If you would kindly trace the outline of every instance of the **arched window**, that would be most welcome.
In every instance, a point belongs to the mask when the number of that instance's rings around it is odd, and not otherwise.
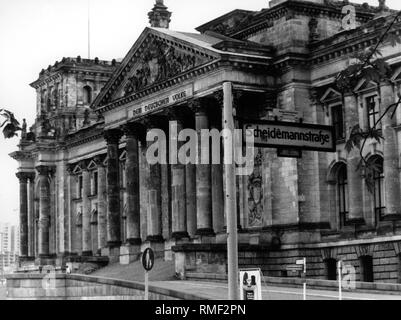
[[[92,91],[91,87],[87,86],[86,85],[83,89],[83,101],[84,105],[90,105],[92,102]]]
[[[337,177],[338,199],[338,207],[340,219],[340,224],[342,227],[346,225],[347,225],[348,217],[349,206],[348,199],[348,193],[347,172],[347,168],[345,164],[341,164],[339,168],[338,167]]]
[[[374,187],[373,189],[374,203],[374,209],[376,222],[380,221],[385,213],[385,194],[384,179],[383,162],[383,158],[379,156],[374,156],[368,161],[372,166],[372,175]]]

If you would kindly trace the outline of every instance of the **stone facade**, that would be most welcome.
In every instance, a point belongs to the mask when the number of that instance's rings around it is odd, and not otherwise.
[[[356,30],[342,30],[342,1],[272,1],[268,9],[257,12],[235,10],[198,28],[199,34],[176,32],[168,29],[171,14],[160,0],[149,15],[151,27],[145,29],[121,63],[67,58],[43,71],[32,85],[38,92],[38,117],[30,133],[23,135],[19,150],[12,155],[19,163],[19,177],[21,184],[21,257],[28,260],[34,258],[40,263],[108,257],[111,262],[128,263],[138,258],[144,247],[153,247],[159,256],[176,260],[177,273],[184,277],[187,271],[226,273],[226,246],[223,168],[218,165],[149,164],[144,154],[151,145],[144,137],[154,127],[169,133],[169,121],[176,120],[180,128],[202,129],[223,128],[222,109],[224,98],[223,90],[229,84],[233,91],[233,106],[238,117],[269,120],[275,108],[300,115],[304,122],[337,126],[337,148],[335,153],[304,152],[301,159],[279,158],[275,149],[256,149],[254,173],[237,178],[237,214],[239,229],[240,267],[260,266],[267,276],[287,276],[286,267],[302,257],[307,257],[309,277],[332,278],[333,262],[340,259],[356,268],[358,280],[388,282],[400,281],[401,218],[399,157],[401,112],[381,122],[385,143],[368,142],[364,155],[381,166],[382,173],[374,178],[374,191],[368,189],[366,173],[356,169],[360,160],[358,152],[345,150],[345,139],[356,124],[367,130],[370,122],[395,101],[400,90],[401,57],[399,45],[382,47],[383,56],[392,65],[393,83],[374,84],[361,81],[350,94],[341,94],[334,85],[334,77],[349,64],[350,55],[374,44],[380,35],[380,26],[393,18],[394,12],[386,9],[356,4]],[[396,22],[394,32],[400,32],[401,25]]]

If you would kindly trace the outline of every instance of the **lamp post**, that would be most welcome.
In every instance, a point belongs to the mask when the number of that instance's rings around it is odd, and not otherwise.
[[[236,176],[234,158],[234,148],[233,146],[235,137],[234,130],[233,105],[232,84],[226,81],[223,85],[224,104],[223,109],[223,127],[232,136],[224,136],[224,152],[225,174],[226,189],[225,192],[225,210],[227,221],[227,247],[228,269],[228,296],[230,300],[239,300],[238,271],[238,239],[237,228],[236,205],[236,189],[235,178]]]

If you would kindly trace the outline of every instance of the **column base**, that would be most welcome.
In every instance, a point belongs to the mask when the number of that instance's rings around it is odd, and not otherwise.
[[[138,246],[140,246],[142,243],[142,239],[140,238],[130,238],[132,239],[127,239],[126,242],[127,245]]]
[[[175,240],[185,240],[190,238],[188,232],[184,231],[180,232],[176,232],[172,233],[172,236],[171,237]]]
[[[216,235],[213,230],[214,229],[207,228],[203,228],[205,229],[198,229],[196,233],[195,237],[193,241],[195,243],[215,243],[216,241]]]
[[[165,254],[165,245],[164,240],[162,241],[147,241],[141,245],[141,252],[144,252],[147,248],[151,248],[154,252],[155,258],[164,258]]]
[[[364,225],[366,223],[364,219],[365,218],[355,218],[354,219],[350,219],[346,222],[349,224],[354,225]]]
[[[122,242],[120,241],[108,241],[107,243],[107,247],[110,248],[119,248],[121,246]]]
[[[159,235],[155,235],[157,236],[149,236],[146,238],[146,242],[157,243],[163,243],[164,241],[164,240],[163,236]]]
[[[105,257],[105,256],[109,258],[109,263],[111,264],[115,263],[119,263],[120,257],[120,246],[116,247],[117,246],[111,246],[113,247],[109,247],[102,249],[102,256]]]
[[[391,214],[387,214],[383,216],[383,221],[397,221],[401,220],[401,214],[399,213],[395,213]]]
[[[93,256],[93,255],[92,251],[83,251],[81,255],[84,257]]]
[[[141,246],[139,245],[135,245],[127,244],[125,245],[120,247],[120,254],[119,261],[121,265],[127,265],[131,263],[139,260],[141,256]]]
[[[196,234],[196,235],[201,236],[215,236],[215,234],[212,228],[199,228],[201,229],[197,229]]]
[[[379,222],[378,225],[377,230],[377,234],[381,236],[392,235],[394,234],[395,230],[394,220],[387,220],[383,219],[385,220]]]

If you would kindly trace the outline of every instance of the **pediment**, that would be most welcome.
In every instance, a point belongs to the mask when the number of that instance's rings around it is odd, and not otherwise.
[[[395,81],[401,81],[401,67],[398,67],[394,73],[392,77],[392,80]]]
[[[96,162],[92,160],[87,167],[88,170],[96,170],[97,168],[97,164]]]
[[[367,90],[372,89],[377,89],[377,83],[376,83],[372,81],[367,81],[366,79],[362,79],[353,90],[354,92],[358,92]]]
[[[339,99],[341,99],[341,93],[337,91],[332,88],[328,88],[321,98],[320,100],[322,103],[326,103]]]
[[[126,161],[127,157],[127,152],[124,150],[121,154],[119,158],[120,161]]]
[[[216,59],[220,56],[213,51],[196,44],[179,38],[182,33],[164,32],[154,28],[146,28],[142,34],[124,59],[112,78],[99,95],[93,104],[95,108],[119,99],[142,91],[156,84],[161,83],[198,67],[209,63]],[[173,36],[177,33],[177,37]]]
[[[83,170],[79,164],[75,166],[72,172],[76,175],[82,173],[83,171]]]

